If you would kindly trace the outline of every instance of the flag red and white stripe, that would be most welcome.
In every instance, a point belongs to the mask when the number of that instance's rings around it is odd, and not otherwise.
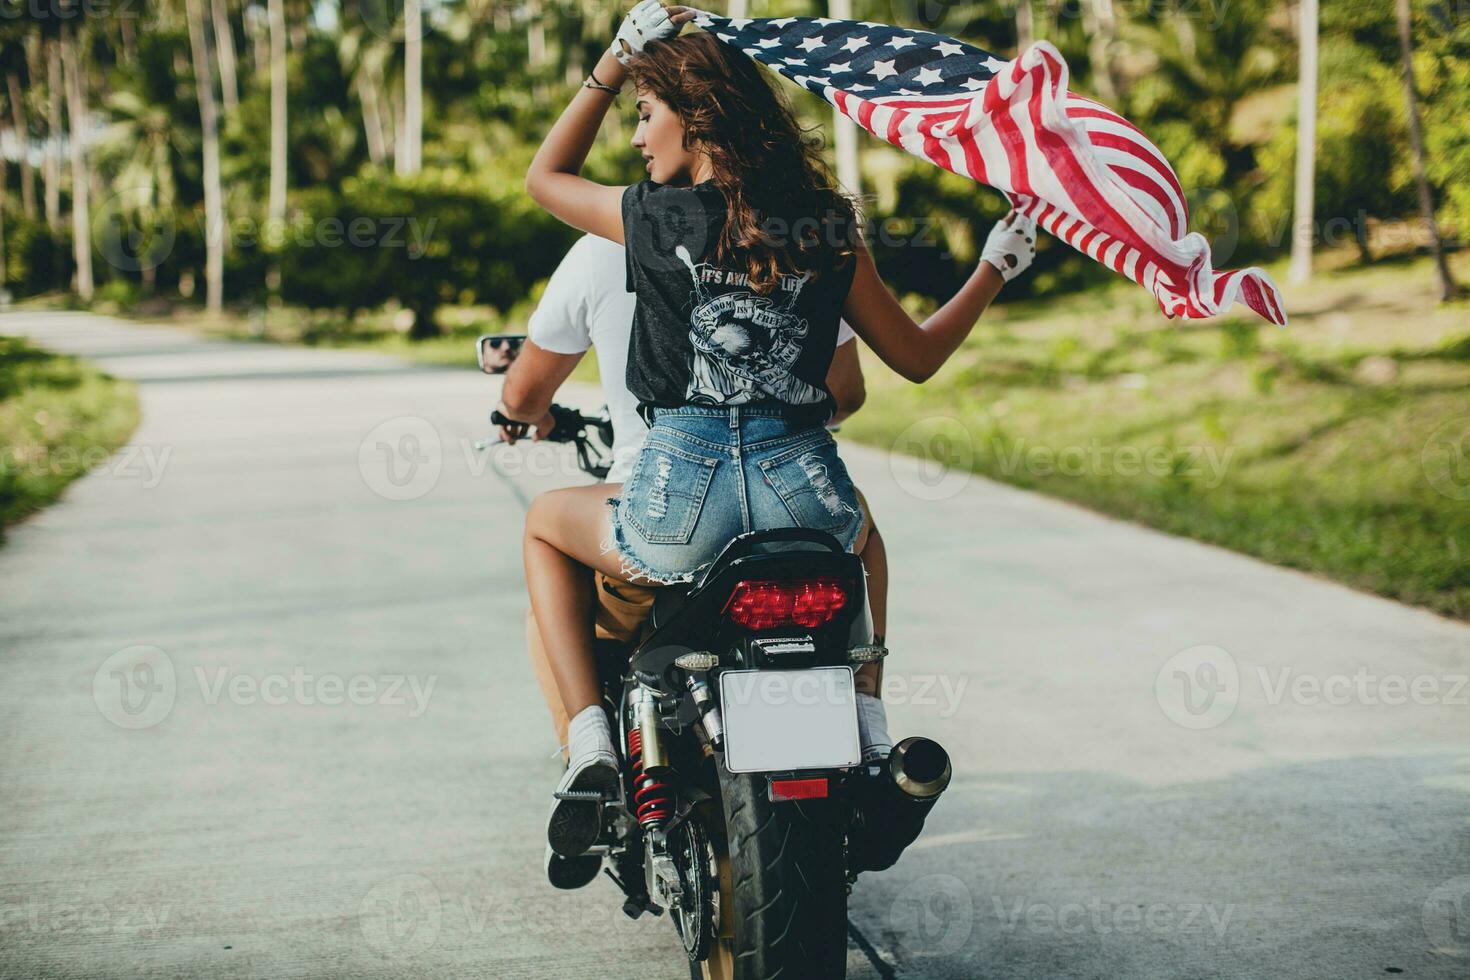
[[[871,23],[815,18],[734,21],[701,12],[696,23],[824,98],[875,136],[946,169],[997,189],[1038,225],[1086,255],[1151,291],[1168,317],[1203,318],[1225,313],[1238,300],[1273,323],[1284,325],[1287,319],[1280,291],[1259,267],[1216,272],[1206,238],[1188,231],[1188,201],[1176,173],[1158,148],[1140,131],[1108,106],[1069,92],[1069,70],[1058,49],[1041,40],[1009,63],[946,36]]]

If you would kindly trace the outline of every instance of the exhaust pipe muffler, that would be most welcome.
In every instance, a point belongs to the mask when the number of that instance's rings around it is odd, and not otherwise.
[[[951,781],[952,767],[947,752],[933,739],[914,736],[902,740],[890,753],[886,766],[877,778],[866,780],[857,794],[857,806],[849,836],[849,851],[853,872],[885,870],[896,862],[903,852],[921,833],[928,814]]]

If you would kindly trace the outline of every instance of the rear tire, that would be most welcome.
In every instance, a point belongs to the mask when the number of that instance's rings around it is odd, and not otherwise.
[[[721,910],[729,909],[708,962],[696,965],[696,976],[729,976],[736,980],[771,980],[777,976],[794,980],[841,980],[845,977],[847,892],[840,804],[829,799],[773,804],[767,799],[767,778],[760,774],[733,774],[726,771],[721,757],[717,764],[725,828],[724,840],[714,840],[720,861],[728,859],[729,892],[722,896]]]

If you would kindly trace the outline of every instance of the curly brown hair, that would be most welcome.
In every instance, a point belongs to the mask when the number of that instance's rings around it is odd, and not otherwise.
[[[850,260],[859,231],[857,204],[838,187],[820,152],[823,139],[801,128],[788,103],[762,75],[756,63],[706,33],[696,32],[661,41],[651,41],[629,62],[629,74],[638,90],[649,92],[670,107],[684,124],[684,149],[706,151],[713,166],[712,182],[728,202],[728,215],[713,254],[714,261],[745,266],[752,290],[764,294],[776,288],[783,274],[819,273],[826,264],[839,266]]]

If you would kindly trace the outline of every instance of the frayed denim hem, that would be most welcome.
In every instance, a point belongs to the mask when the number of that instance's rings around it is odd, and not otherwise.
[[[620,498],[610,497],[605,500],[611,508],[610,519],[610,537],[601,543],[601,550],[604,554],[616,550],[620,564],[620,576],[631,583],[638,584],[650,583],[655,585],[666,586],[692,583],[712,562],[708,563],[688,573],[671,575],[658,572],[631,554],[618,513]]]

